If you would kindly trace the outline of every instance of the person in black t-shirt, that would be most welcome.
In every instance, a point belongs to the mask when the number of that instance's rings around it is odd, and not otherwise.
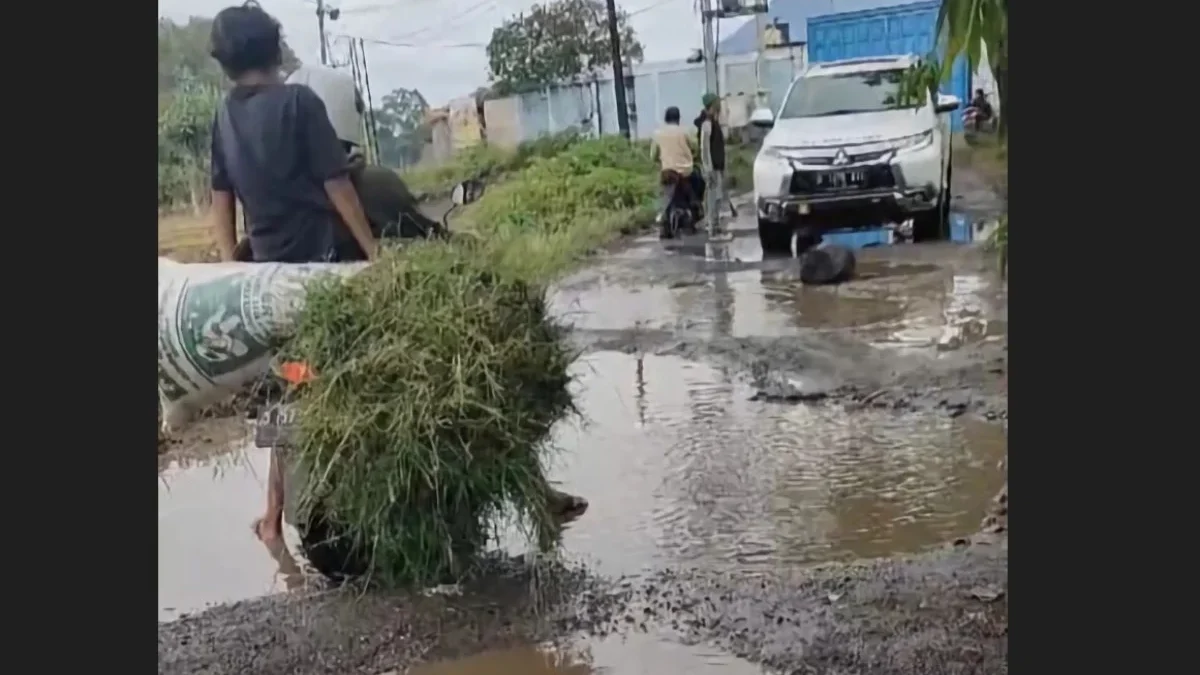
[[[233,260],[236,241],[235,200],[241,200],[253,260],[260,262],[307,262],[373,258],[376,245],[349,174],[349,162],[320,98],[307,86],[283,83],[280,74],[282,55],[280,25],[256,3],[226,8],[215,16],[211,34],[211,53],[234,85],[215,115],[212,138],[212,205],[208,216],[223,260]]]
[[[335,133],[322,100],[307,86],[283,83],[280,76],[282,56],[280,25],[256,3],[249,2],[224,9],[213,20],[210,51],[234,85],[216,113],[212,133],[210,224],[223,260],[234,260],[236,243],[235,199],[241,200],[253,261],[298,263],[373,258],[377,247],[350,176],[347,153]],[[278,459],[273,451],[270,462],[266,512],[253,526],[258,537],[270,546],[281,539],[284,501],[284,483]]]

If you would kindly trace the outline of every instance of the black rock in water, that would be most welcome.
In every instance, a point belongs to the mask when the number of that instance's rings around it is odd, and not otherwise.
[[[830,244],[806,250],[800,257],[800,278],[803,284],[817,285],[836,284],[850,280],[854,276],[856,265],[856,257],[851,249],[837,245]]]

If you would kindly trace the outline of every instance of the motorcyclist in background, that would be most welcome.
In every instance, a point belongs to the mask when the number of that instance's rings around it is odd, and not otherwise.
[[[976,89],[974,95],[967,109],[974,109],[976,128],[991,124],[994,119],[994,109],[990,103],[983,89]]]
[[[655,131],[651,148],[652,158],[659,160],[661,172],[661,182],[667,193],[666,203],[661,217],[666,218],[672,201],[680,201],[693,207],[694,212],[700,212],[696,207],[704,192],[704,182],[696,168],[687,133],[680,125],[680,110],[673,105],[665,110],[664,125]]]

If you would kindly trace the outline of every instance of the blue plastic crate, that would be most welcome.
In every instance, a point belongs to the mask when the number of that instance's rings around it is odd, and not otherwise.
[[[878,228],[865,230],[836,230],[822,233],[823,243],[829,243],[834,244],[855,250],[873,246],[880,246],[891,245],[894,241],[894,234],[892,228]]]
[[[950,241],[957,243],[971,243],[974,239],[974,227],[971,221],[964,214],[950,213]]]

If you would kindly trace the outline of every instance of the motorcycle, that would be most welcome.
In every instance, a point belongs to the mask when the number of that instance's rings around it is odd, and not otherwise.
[[[250,411],[254,422],[254,443],[258,449],[285,450],[292,446],[297,422],[293,396],[315,377],[306,364],[295,362],[274,362],[266,379],[256,390],[257,405]],[[338,581],[363,575],[367,570],[367,561],[345,536],[341,536],[318,508],[314,507],[304,523],[291,522],[299,529],[301,551],[315,570],[331,580]],[[455,186],[451,194],[451,205],[435,228],[421,228],[423,238],[446,238],[450,236],[448,218],[457,209],[478,200],[485,190],[481,180],[467,180]],[[285,493],[294,496],[304,487],[298,483],[303,475],[291,461],[282,456],[280,467],[285,477]],[[395,237],[402,231],[400,227],[382,228],[383,238]]]
[[[671,239],[682,234],[695,234],[702,215],[698,201],[683,177],[673,171],[665,171],[662,176],[665,198],[667,205],[660,222],[660,239]]]
[[[451,192],[451,204],[439,221],[427,217],[416,208],[416,199],[409,194],[398,174],[384,167],[366,167],[358,179],[360,196],[373,236],[379,241],[391,241],[411,239],[437,239],[448,240],[451,236],[447,219],[458,208],[478,200],[485,191],[485,183],[480,179],[469,179],[456,185]],[[240,262],[253,262],[248,238],[243,238],[235,245],[234,260]],[[373,187],[382,189],[362,189],[362,183],[365,177],[374,181]]]
[[[964,110],[962,115],[964,134],[992,133],[996,130],[997,122],[995,114],[985,117],[980,108],[976,106],[970,106]]]

